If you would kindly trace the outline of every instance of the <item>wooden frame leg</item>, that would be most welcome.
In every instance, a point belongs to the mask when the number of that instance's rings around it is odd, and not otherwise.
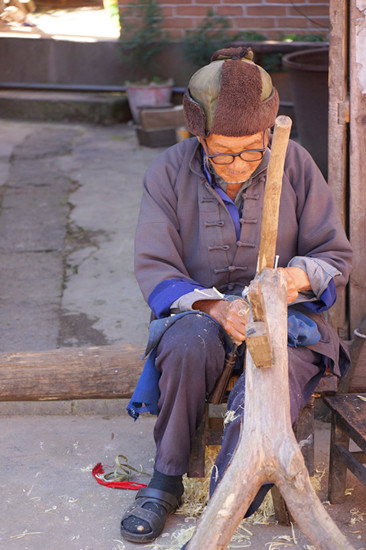
[[[295,435],[305,461],[306,466],[310,476],[314,476],[314,433],[315,429],[314,414],[314,396],[311,396],[308,402],[300,413],[295,429]]]
[[[314,401],[314,397],[311,396],[306,406],[301,410],[296,424],[295,431],[296,438],[301,450],[308,471],[310,476],[314,475]],[[276,519],[280,525],[289,525],[294,522],[294,521],[286,505],[285,501],[275,485],[271,490],[272,497],[275,514]]]
[[[275,515],[276,519],[280,525],[289,525],[294,522],[294,521],[288,509],[285,501],[280,492],[278,488],[274,485],[271,490],[271,494],[272,498]]]
[[[328,494],[329,501],[334,504],[341,503],[343,502],[345,497],[347,468],[339,455],[336,445],[343,445],[347,450],[349,447],[349,436],[344,433],[339,427],[336,422],[336,417],[334,413],[332,413],[331,430],[330,453],[329,471]]]
[[[190,455],[189,466],[187,476],[193,478],[203,478],[205,475],[205,451],[207,438],[208,422],[208,402],[205,405],[205,412],[201,423],[197,430],[194,438]]]

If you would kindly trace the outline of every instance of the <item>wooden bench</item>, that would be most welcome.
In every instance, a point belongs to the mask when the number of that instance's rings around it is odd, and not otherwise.
[[[366,324],[366,318],[359,329],[355,331],[355,336],[350,347],[351,359],[351,367],[345,378],[340,382],[338,391],[336,395],[322,398],[332,413],[331,428],[328,498],[331,503],[341,503],[345,497],[347,468],[366,486],[366,467],[362,465],[366,463]],[[350,450],[350,440],[358,446],[359,450]]]

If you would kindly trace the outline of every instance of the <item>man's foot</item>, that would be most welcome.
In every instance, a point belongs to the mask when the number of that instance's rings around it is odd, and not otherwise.
[[[126,540],[137,543],[151,542],[160,535],[163,530],[167,517],[175,512],[181,503],[181,497],[177,497],[173,494],[154,488],[148,487],[138,490],[134,504],[126,512],[121,521],[121,534]]]

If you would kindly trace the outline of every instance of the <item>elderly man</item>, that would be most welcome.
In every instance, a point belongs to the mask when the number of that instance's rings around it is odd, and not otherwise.
[[[147,363],[128,408],[133,417],[146,410],[158,414],[154,435],[157,449],[153,476],[147,488],[140,490],[133,505],[122,517],[121,533],[127,540],[144,543],[153,540],[163,531],[166,517],[179,507],[183,493],[182,475],[187,472],[192,439],[202,419],[206,397],[211,393],[223,369],[225,356],[234,341],[238,345],[236,368],[243,368],[245,341],[245,326],[249,318],[249,309],[242,292],[255,275],[259,245],[264,191],[271,144],[270,130],[278,112],[279,98],[269,75],[253,61],[250,49],[230,48],[215,53],[210,64],[202,68],[192,76],[183,103],[187,127],[194,136],[172,147],[156,158],[145,174],[144,191],[136,236],[135,276],[156,320],[151,323]],[[289,311],[289,372],[291,415],[293,423],[327,368],[340,377],[348,368],[348,357],[336,333],[326,322],[323,312],[332,306],[347,282],[351,264],[351,248],[346,238],[329,189],[315,163],[302,147],[291,141],[287,150],[280,207],[277,248],[279,267],[286,274]],[[218,474],[211,484],[211,493],[225,471],[237,443],[243,413],[245,376],[244,372],[231,393],[228,406],[237,413],[225,429],[223,445],[216,462]],[[253,513],[269,488],[264,485],[246,514]]]

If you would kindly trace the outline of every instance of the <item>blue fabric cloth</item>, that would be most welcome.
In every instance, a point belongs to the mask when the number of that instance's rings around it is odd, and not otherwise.
[[[162,281],[161,283],[157,285],[148,298],[148,303],[152,311],[157,319],[167,317],[170,313],[170,307],[173,302],[182,296],[197,289],[204,289],[205,287],[190,279],[181,277],[183,278],[170,279]]]
[[[144,357],[147,357],[143,371],[139,379],[133,395],[127,407],[128,414],[136,420],[140,413],[147,412],[154,414],[158,414],[159,384],[160,374],[155,366],[156,350],[162,336],[169,327],[184,315],[197,314],[197,311],[187,311],[176,315],[152,321],[150,328],[148,342]],[[305,346],[317,343],[320,339],[320,335],[315,322],[311,320],[301,313],[296,311],[292,312],[289,311],[288,318],[288,345],[295,347],[299,345]],[[201,311],[200,315],[207,315]]]
[[[337,297],[336,292],[335,284],[333,279],[331,279],[327,287],[321,295],[318,301],[310,302],[305,302],[301,304],[312,312],[319,313],[326,310],[330,309],[335,302]]]
[[[240,235],[241,231],[240,220],[238,209],[233,201],[229,197],[220,187],[216,186],[215,189],[218,194],[222,199],[229,212],[234,224],[236,235],[236,239],[240,241]]]
[[[301,312],[288,312],[288,345],[292,347],[312,345],[316,344],[320,339],[320,335],[316,323]]]

